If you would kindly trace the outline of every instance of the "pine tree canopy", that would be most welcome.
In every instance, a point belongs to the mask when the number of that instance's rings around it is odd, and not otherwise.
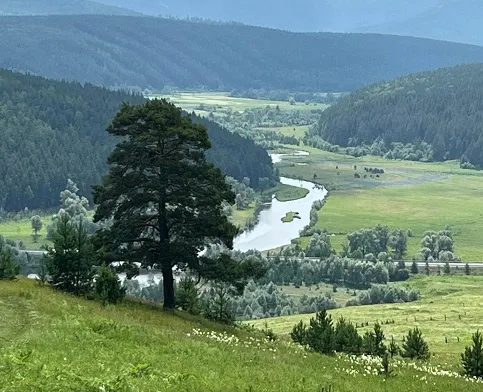
[[[164,308],[174,309],[173,267],[208,275],[217,267],[215,262],[211,268],[205,268],[200,253],[207,244],[222,244],[231,249],[238,229],[229,222],[222,209],[222,202],[234,203],[235,197],[220,170],[206,160],[204,152],[210,148],[207,130],[204,126],[194,123],[184,115],[180,109],[164,100],[152,100],[140,106],[125,104],[117,115],[108,129],[110,134],[120,137],[120,141],[108,160],[111,169],[102,184],[94,188],[94,199],[98,207],[94,218],[96,222],[111,221],[109,227],[100,233],[102,247],[120,257],[127,262],[140,262],[144,266],[160,268],[163,274],[164,288]],[[240,268],[240,274],[247,273],[246,269]],[[235,282],[234,276],[229,276],[230,282]]]

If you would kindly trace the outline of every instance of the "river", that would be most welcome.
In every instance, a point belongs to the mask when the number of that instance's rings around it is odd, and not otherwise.
[[[324,199],[327,195],[327,190],[318,188],[315,184],[310,182],[281,177],[279,181],[283,184],[304,188],[310,190],[306,197],[297,200],[284,202],[279,201],[274,197],[269,205],[259,213],[259,222],[252,231],[245,232],[236,238],[234,242],[234,249],[242,251],[246,251],[252,249],[263,251],[276,248],[290,244],[292,239],[299,237],[299,231],[305,227],[310,221],[310,213],[311,207],[314,201]],[[289,212],[298,212],[301,219],[295,219],[289,223],[284,223],[280,220]],[[280,162],[285,154],[272,154],[271,156],[274,163]],[[301,151],[291,155],[307,155],[309,154]]]

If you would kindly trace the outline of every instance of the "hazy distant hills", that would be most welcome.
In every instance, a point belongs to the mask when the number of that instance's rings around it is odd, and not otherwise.
[[[483,48],[481,47],[405,37],[357,34],[310,33],[302,34],[242,25],[224,24],[194,23],[157,18],[90,15],[74,16],[0,17],[0,67],[7,68],[53,78],[89,82],[106,86],[151,88],[159,90],[167,86],[186,88],[206,87],[212,89],[254,88],[329,91],[343,91],[352,90],[370,83],[415,72],[464,63],[483,62]]]
[[[141,14],[132,10],[104,4],[96,1],[86,0],[0,0],[0,15],[53,15],[92,14],[121,15],[139,15]]]
[[[251,0],[237,1],[215,0],[96,0],[105,4],[115,5],[151,15],[170,15],[183,18],[188,16],[227,21],[235,21],[255,25],[298,31],[366,32],[416,36],[461,42],[483,44],[483,26],[479,23],[483,16],[483,1],[477,0],[344,0]]]
[[[483,18],[483,1],[479,0],[450,0],[442,3],[418,15],[396,23],[386,23],[379,25],[358,29],[362,32],[376,32],[394,34],[420,36],[437,39],[459,42],[463,42],[483,45],[483,28],[481,22]]]

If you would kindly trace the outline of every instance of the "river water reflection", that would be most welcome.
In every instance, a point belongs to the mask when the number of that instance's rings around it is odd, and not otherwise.
[[[324,199],[327,195],[327,191],[318,187],[314,184],[310,182],[281,177],[280,181],[284,184],[304,188],[310,190],[305,198],[293,201],[281,202],[274,198],[270,204],[259,214],[259,222],[253,230],[244,233],[237,237],[234,242],[234,247],[236,250],[245,251],[252,249],[256,249],[260,251],[268,250],[290,244],[292,239],[299,237],[299,231],[305,227],[310,221],[310,213],[311,207],[314,201]],[[301,219],[295,219],[289,223],[284,223],[280,220],[289,212],[298,212]],[[272,159],[274,163],[280,162],[284,154],[273,154]],[[301,152],[295,155],[307,155]]]

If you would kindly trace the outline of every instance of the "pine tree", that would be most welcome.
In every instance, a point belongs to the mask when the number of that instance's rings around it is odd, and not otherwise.
[[[309,327],[307,331],[307,344],[315,351],[327,354],[332,354],[334,350],[334,330],[331,316],[326,313],[328,312],[324,309],[316,313],[316,316],[310,320]]]
[[[471,272],[470,267],[468,263],[466,263],[465,266],[465,275],[471,275]]]
[[[472,346],[467,346],[463,355],[462,353],[462,362],[464,370],[465,375],[478,378],[483,379],[483,338],[481,333],[478,330],[472,337]]]
[[[49,274],[49,283],[53,286],[62,290],[78,295],[86,294],[92,287],[93,278],[94,274],[93,265],[94,256],[91,243],[88,237],[86,229],[82,220],[75,223],[71,222],[69,216],[65,214],[59,218],[53,238],[54,248],[47,247],[47,266]]]
[[[10,247],[6,246],[0,251],[0,280],[10,280],[14,279],[17,274],[18,276],[19,270],[19,266],[15,263],[12,251]]]
[[[379,323],[376,323],[374,327],[374,355],[381,357],[386,353],[387,349],[385,345],[384,344],[385,336]]]
[[[217,261],[198,256],[207,243],[220,243],[231,249],[238,230],[223,213],[223,203],[235,204],[235,197],[220,170],[206,161],[205,152],[211,147],[206,128],[195,124],[178,108],[165,100],[152,100],[141,106],[124,105],[108,129],[109,134],[122,138],[109,158],[110,170],[102,185],[94,186],[94,199],[98,207],[94,218],[95,222],[112,220],[112,225],[99,234],[101,246],[130,263],[140,261],[145,268],[155,266],[162,270],[164,290],[164,308],[171,311],[175,306],[173,268],[188,269],[205,278],[235,285],[239,291],[249,278],[261,275],[263,271],[255,261],[250,264],[238,263],[225,255]]]
[[[294,342],[304,346],[308,344],[308,339],[307,328],[306,324],[302,321],[299,322],[299,323],[295,325],[290,333],[291,338]]]
[[[404,339],[402,346],[402,356],[407,357],[413,359],[429,359],[430,353],[428,345],[424,339],[421,331],[416,327],[412,330],[410,330]]]

